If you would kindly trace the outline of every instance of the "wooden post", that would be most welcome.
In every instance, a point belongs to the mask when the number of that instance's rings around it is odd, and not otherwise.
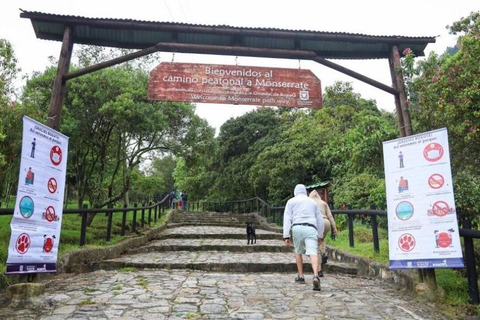
[[[396,96],[395,100],[397,107],[397,115],[399,119],[400,134],[403,137],[412,135],[413,133],[405,88],[403,77],[401,70],[400,54],[396,45],[393,45],[391,49],[390,62],[390,68],[392,76],[392,81],[394,86],[398,91],[398,96]],[[431,289],[436,290],[437,286],[435,270],[434,268],[428,268],[423,271],[420,269],[418,270],[419,278],[426,282]]]
[[[409,136],[413,134],[412,131],[410,116],[408,108],[408,103],[402,74],[400,68],[401,68],[400,55],[397,45],[393,45],[391,49],[391,57],[390,57],[393,67],[392,65],[390,69],[392,73],[392,78],[394,85],[398,91],[398,97],[400,108],[400,114],[397,106],[397,115],[399,119],[401,118],[403,122],[403,127],[399,120],[400,129],[400,133],[402,133],[402,126],[404,129],[404,136]],[[396,99],[396,105],[397,103],[397,97]]]
[[[62,109],[63,100],[66,93],[66,81],[63,77],[68,73],[73,49],[73,38],[72,36],[73,32],[70,26],[65,26],[63,40],[60,54],[56,76],[54,83],[54,85],[47,121],[47,125],[55,130],[59,131]]]
[[[399,94],[395,94],[394,97],[396,109],[396,113],[398,120],[398,125],[401,138],[406,136],[405,131],[405,127],[401,109]],[[394,63],[392,58],[390,56],[389,60],[389,64],[393,87],[398,90],[397,85],[395,68]]]

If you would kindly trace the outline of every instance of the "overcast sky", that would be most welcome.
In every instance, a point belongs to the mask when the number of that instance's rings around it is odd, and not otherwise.
[[[299,30],[358,33],[373,35],[390,35],[424,37],[437,37],[436,43],[427,45],[426,54],[432,51],[443,53],[446,47],[455,45],[455,37],[448,34],[446,26],[480,9],[480,0],[410,0],[398,1],[374,0],[337,0],[333,1],[309,0],[244,0],[240,1],[224,0],[137,0],[133,1],[69,0],[6,0],[0,6],[0,37],[12,43],[17,58],[24,74],[30,74],[34,71],[42,71],[50,65],[48,57],[59,58],[61,43],[52,41],[40,40],[36,38],[29,19],[20,18],[20,9],[45,13],[82,16],[92,18],[111,18],[213,25],[225,25],[241,27],[260,27]],[[263,59],[227,56],[213,56],[176,53],[174,62],[233,64],[250,66],[309,69],[322,81],[322,91],[337,80],[352,82],[355,90],[367,99],[375,99],[379,108],[390,111],[394,111],[394,99],[391,95],[336,71],[310,61],[275,59]],[[197,104],[197,114],[208,121],[217,130],[227,120],[254,109],[252,106],[209,104]],[[384,60],[333,60],[337,63],[390,86],[391,82],[388,61]],[[163,61],[172,61],[172,53],[161,53],[159,63]]]

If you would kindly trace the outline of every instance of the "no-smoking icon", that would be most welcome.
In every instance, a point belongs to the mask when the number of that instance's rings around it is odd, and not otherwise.
[[[437,216],[443,217],[449,213],[450,209],[449,205],[444,201],[438,201],[433,204],[432,209],[433,214],[434,214]]]
[[[52,177],[48,180],[47,185],[48,191],[52,194],[54,194],[57,190],[57,183],[56,179]]]
[[[430,187],[434,189],[438,189],[442,187],[444,185],[445,181],[444,177],[440,174],[437,173],[433,174],[428,178],[428,183]]]
[[[45,219],[49,222],[51,222],[55,220],[56,219],[56,215],[55,210],[53,206],[48,206],[45,211]]]

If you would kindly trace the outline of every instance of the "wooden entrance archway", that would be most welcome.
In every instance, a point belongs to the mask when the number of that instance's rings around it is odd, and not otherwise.
[[[402,51],[409,47],[418,56],[423,56],[427,44],[436,42],[434,37],[374,36],[360,34],[323,32],[260,28],[249,28],[142,21],[121,19],[91,18],[23,11],[19,17],[30,19],[38,39],[62,41],[56,77],[46,125],[58,131],[60,125],[62,105],[66,92],[66,82],[70,79],[159,51],[204,54],[311,60],[371,85],[394,96],[400,134],[402,137],[411,135],[412,131],[403,78],[399,70]],[[74,43],[80,44],[132,49],[138,49],[139,51],[74,72],[68,72]],[[389,86],[332,62],[331,59],[387,59],[393,84]]]

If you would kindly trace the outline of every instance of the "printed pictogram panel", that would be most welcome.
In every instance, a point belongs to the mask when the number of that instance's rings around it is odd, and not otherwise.
[[[57,182],[55,178],[50,178],[47,183],[47,187],[49,192],[52,194],[54,194],[57,190]]]
[[[413,215],[414,213],[414,209],[413,204],[407,201],[403,201],[397,204],[395,212],[397,217],[402,220],[406,220],[410,219]]]
[[[444,201],[438,201],[434,203],[432,207],[432,212],[434,215],[442,217],[446,215],[450,212],[450,208],[448,204]]]
[[[398,245],[401,250],[405,252],[409,252],[413,250],[415,247],[416,243],[415,239],[411,234],[405,233],[406,234],[402,234],[398,240]]]
[[[48,206],[45,211],[45,218],[48,222],[52,222],[52,221],[56,220],[56,216],[55,209],[53,206]]]
[[[25,196],[23,197],[22,197],[19,203],[19,207],[20,213],[23,217],[28,219],[29,218],[33,215],[34,211],[34,203],[33,199],[29,196]]]
[[[430,162],[435,162],[439,160],[443,157],[444,153],[444,150],[442,145],[438,143],[434,142],[429,144],[424,148],[423,155],[426,160]]]
[[[23,233],[19,235],[16,241],[15,246],[16,251],[21,254],[25,254],[27,252],[31,245],[31,240],[28,234],[27,233]]]
[[[59,146],[55,146],[51,148],[50,155],[50,159],[53,165],[58,166],[62,161],[62,150]]]
[[[431,175],[430,176],[428,179],[428,183],[431,188],[435,189],[439,189],[444,185],[445,181],[444,177],[440,174],[436,173]]]

